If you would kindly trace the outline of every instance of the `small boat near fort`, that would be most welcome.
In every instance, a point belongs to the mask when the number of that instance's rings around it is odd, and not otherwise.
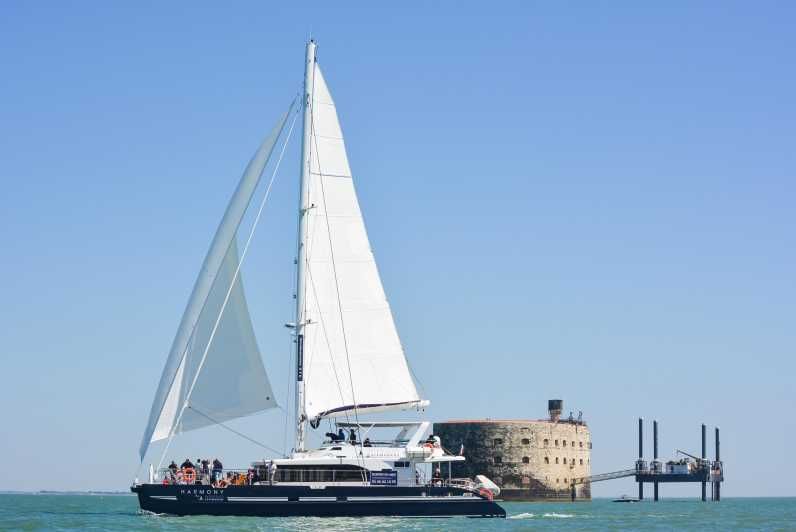
[[[445,516],[506,517],[506,512],[497,502],[500,488],[481,474],[471,478],[452,478],[450,464],[466,459],[445,449],[439,437],[429,434],[429,421],[369,421],[371,414],[404,410],[421,411],[430,403],[420,395],[407,362],[373,256],[355,190],[336,107],[316,58],[316,42],[310,41],[306,47],[303,93],[284,114],[250,161],[231,199],[210,246],[188,302],[165,365],[140,448],[142,466],[155,441],[164,447],[157,465],[150,465],[147,480],[132,485],[142,510],[173,515],[278,516]],[[288,140],[300,116],[303,122],[300,167],[294,321],[287,324],[294,341],[295,444],[287,456],[252,461],[245,470],[230,470],[206,461],[163,467],[175,435],[278,407],[257,343],[243,288],[241,268],[274,179],[268,183],[250,232],[239,244],[239,229],[267,167],[277,171]],[[310,430],[325,431],[320,447],[311,449],[307,443]],[[447,465],[447,479],[438,473]]]

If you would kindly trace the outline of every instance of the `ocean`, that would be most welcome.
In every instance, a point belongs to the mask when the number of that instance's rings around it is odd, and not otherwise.
[[[526,530],[717,530],[796,530],[796,498],[726,498],[719,503],[703,502],[693,499],[665,499],[659,502],[615,503],[608,499],[596,499],[590,502],[564,503],[503,503],[510,517],[506,519],[474,519],[460,518],[438,519],[376,518],[239,518],[158,516],[139,513],[136,497],[121,495],[0,494],[0,530],[51,530],[56,531],[87,530],[209,530],[274,531],[285,530],[342,531],[401,530],[412,531],[435,530],[501,531]]]

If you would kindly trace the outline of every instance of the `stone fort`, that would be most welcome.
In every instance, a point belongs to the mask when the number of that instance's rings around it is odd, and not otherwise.
[[[548,402],[549,418],[538,420],[457,420],[434,423],[433,434],[440,436],[444,447],[454,454],[461,451],[467,460],[453,465],[453,477],[473,477],[478,474],[484,474],[501,487],[501,499],[523,501],[571,498],[571,483],[573,479],[591,476],[590,462],[592,443],[590,432],[580,415],[575,419],[571,416],[561,419],[562,401],[555,399]],[[590,483],[582,483],[575,487],[575,499],[591,499]]]

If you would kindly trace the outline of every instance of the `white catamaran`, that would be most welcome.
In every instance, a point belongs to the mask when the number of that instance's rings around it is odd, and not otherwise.
[[[334,516],[390,515],[421,516],[505,516],[505,512],[494,500],[500,489],[485,477],[455,479],[450,476],[451,464],[465,458],[445,451],[438,437],[427,436],[429,422],[368,422],[360,417],[379,412],[424,408],[429,402],[421,398],[409,369],[375,263],[356,195],[335,105],[316,59],[316,43],[307,43],[303,97],[284,114],[250,161],[215,234],[174,340],[154,400],[140,450],[142,463],[152,442],[167,441],[157,467],[149,466],[149,481],[132,485],[142,509],[153,512],[183,515]],[[206,463],[160,468],[175,435],[277,407],[253,332],[240,273],[253,233],[270,190],[270,182],[241,254],[236,235],[279,138],[290,136],[289,116],[300,110],[303,114],[298,230],[295,322],[291,323],[296,347],[296,435],[294,451],[287,457],[253,462],[246,471],[233,471]],[[308,428],[317,429],[322,419],[334,422],[338,432],[329,432],[319,449],[306,448]],[[439,472],[441,463],[448,463],[448,477],[425,478],[429,466]],[[396,436],[379,442],[370,435],[391,430]],[[279,166],[288,140],[284,142],[275,165]]]

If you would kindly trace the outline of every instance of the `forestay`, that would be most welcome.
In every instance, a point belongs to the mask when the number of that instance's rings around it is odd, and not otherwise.
[[[288,111],[261,145],[247,167],[220,223],[194,287],[170,351],[153,404],[140,448],[142,461],[151,442],[167,438],[175,434],[249,415],[276,406],[272,390],[256,341],[244,293],[236,242],[237,231],[288,116]]]
[[[310,419],[348,414],[356,408],[358,412],[404,408],[421,403],[406,360],[370,246],[354,187],[343,138],[334,103],[319,67],[315,64],[311,109],[310,154],[307,211],[306,254],[303,314],[304,354],[304,413]]]

